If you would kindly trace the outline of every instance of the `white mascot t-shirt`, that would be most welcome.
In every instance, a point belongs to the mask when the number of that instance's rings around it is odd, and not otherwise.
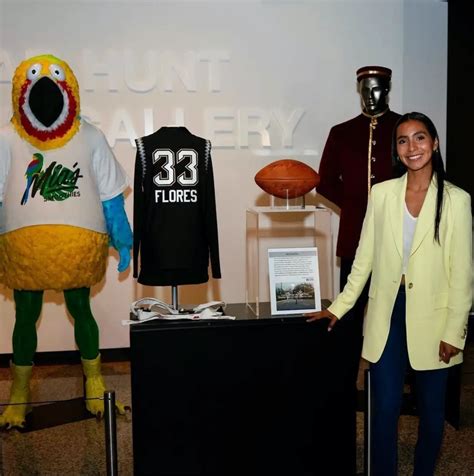
[[[37,149],[19,136],[11,124],[0,129],[0,201],[4,203],[0,213],[0,234],[24,227],[36,225],[59,224],[76,226],[102,233],[107,231],[101,202],[114,198],[128,186],[128,180],[123,169],[117,161],[102,132],[93,125],[82,119],[78,133],[63,147],[44,151]]]

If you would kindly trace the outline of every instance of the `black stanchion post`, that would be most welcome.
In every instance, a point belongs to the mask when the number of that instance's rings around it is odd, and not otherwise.
[[[366,369],[364,377],[365,377],[364,382],[365,393],[364,412],[364,472],[365,476],[371,476],[371,443],[372,439],[371,430],[372,408],[371,394],[371,390],[370,369]]]
[[[104,417],[105,431],[106,453],[107,476],[118,476],[117,448],[116,427],[115,400],[115,391],[104,391]]]

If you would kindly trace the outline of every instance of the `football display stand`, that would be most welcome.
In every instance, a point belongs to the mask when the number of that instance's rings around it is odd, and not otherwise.
[[[332,211],[328,209],[310,206],[303,208],[296,208],[286,209],[271,207],[251,207],[246,210],[246,304],[256,316],[260,316],[260,303],[270,301],[269,278],[267,252],[269,248],[287,248],[316,247],[318,251],[319,272],[321,295],[323,299],[333,300],[335,291],[334,276],[334,264],[332,218]]]
[[[296,209],[305,209],[306,207],[305,195],[298,197],[292,198],[288,197],[284,199],[271,195],[271,208],[278,209],[283,209],[287,210]]]

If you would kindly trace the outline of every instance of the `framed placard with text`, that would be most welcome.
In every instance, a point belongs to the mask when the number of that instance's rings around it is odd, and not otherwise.
[[[278,248],[268,249],[270,291],[271,315],[296,314],[321,310],[321,303],[318,258],[318,251],[316,247],[306,248]]]

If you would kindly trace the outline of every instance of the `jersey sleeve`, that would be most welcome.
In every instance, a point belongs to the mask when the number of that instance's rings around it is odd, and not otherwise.
[[[93,152],[92,162],[92,166],[99,192],[100,200],[103,201],[109,200],[117,196],[125,190],[129,183],[127,176],[122,167],[116,159],[102,132],[98,131],[98,134]]]
[[[134,203],[133,210],[134,208],[133,225],[133,277],[137,279],[139,270],[139,255],[142,231],[143,216],[144,198],[143,178],[144,170],[142,160],[145,160],[142,139],[136,139],[137,148],[134,175]]]
[[[209,246],[210,259],[213,278],[217,279],[221,278],[220,258],[219,254],[218,231],[216,206],[214,180],[211,153],[211,143],[207,139],[205,153],[206,177],[207,182],[206,191],[206,227],[207,239]]]

